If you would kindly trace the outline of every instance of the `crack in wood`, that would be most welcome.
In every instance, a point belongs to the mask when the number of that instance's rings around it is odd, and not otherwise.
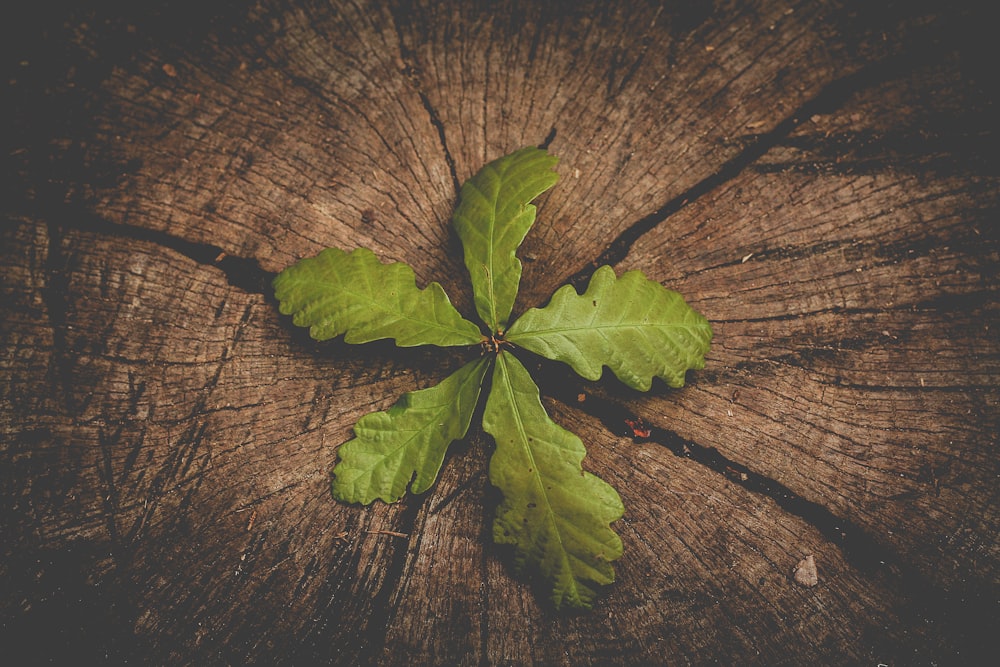
[[[348,663],[351,653],[359,650],[359,648],[341,640],[354,629],[352,623],[359,624],[358,643],[363,645],[372,641],[367,630],[374,629],[376,634],[380,630],[390,630],[402,615],[395,604],[405,594],[417,593],[418,595],[429,590],[413,582],[413,571],[419,568],[412,567],[414,562],[420,562],[419,559],[426,557],[427,552],[434,546],[429,535],[427,541],[421,546],[418,533],[411,528],[420,527],[427,514],[442,511],[460,495],[457,489],[432,506],[428,503],[421,504],[411,500],[411,505],[401,515],[396,515],[396,526],[414,536],[415,541],[386,547],[392,551],[380,551],[379,558],[359,563],[367,554],[356,549],[354,553],[347,553],[347,548],[335,545],[333,554],[318,552],[318,556],[308,551],[312,546],[304,541],[292,546],[290,539],[283,540],[277,550],[282,556],[272,565],[272,575],[260,587],[259,591],[247,591],[246,595],[229,587],[227,583],[220,584],[218,578],[213,579],[210,563],[206,565],[205,573],[196,580],[178,582],[180,585],[170,585],[182,592],[161,595],[151,575],[162,571],[165,576],[177,571],[171,564],[152,562],[162,551],[157,533],[174,536],[179,532],[169,526],[172,520],[169,509],[162,509],[159,515],[155,515],[156,525],[149,524],[152,514],[139,518],[130,531],[140,530],[131,539],[148,539],[151,547],[146,556],[151,563],[147,563],[144,569],[120,573],[123,578],[131,578],[136,587],[134,599],[152,601],[151,613],[169,613],[173,618],[199,618],[213,620],[212,624],[206,623],[206,634],[210,625],[215,630],[219,630],[219,639],[209,639],[204,634],[186,635],[178,622],[172,621],[171,618],[160,618],[158,625],[154,626],[152,622],[136,623],[143,609],[118,614],[125,617],[116,625],[127,629],[135,628],[148,634],[140,639],[137,632],[136,638],[129,640],[135,643],[135,649],[129,648],[128,655],[140,655],[143,642],[148,642],[150,649],[147,654],[157,655],[176,650],[172,655],[185,655],[183,651],[189,651],[188,655],[197,650],[205,651],[223,644],[231,653],[226,654],[237,663],[245,650],[247,656],[256,657],[257,661],[266,661],[268,652],[278,656],[280,651],[290,648],[294,659],[294,652],[311,650],[309,648],[302,649],[300,639],[308,639],[319,647],[318,651],[328,651],[330,656],[340,662]],[[78,250],[70,242],[74,240],[74,231],[106,233],[160,245],[205,266],[213,266],[222,270],[229,285],[248,292],[269,295],[268,279],[274,276],[262,270],[254,260],[229,257],[218,247],[204,243],[192,243],[175,237],[168,233],[116,225],[102,219],[87,229],[88,222],[84,221],[80,227],[70,227],[81,223],[73,218],[78,214],[76,210],[71,210],[65,222],[49,222],[49,253],[45,262],[46,279],[41,292],[52,331],[54,354],[48,358],[47,376],[40,391],[54,391],[58,395],[61,390],[66,395],[67,410],[78,413],[83,412],[80,407],[72,404],[74,400],[80,403],[88,399],[79,390],[74,395],[69,394],[73,381],[79,382],[82,367],[76,367],[75,364],[84,364],[77,355],[82,354],[81,347],[88,343],[87,336],[96,339],[101,337],[101,331],[91,329],[82,333],[72,328],[86,311],[83,297],[88,286],[83,275],[69,268],[76,263]],[[127,395],[123,398],[121,407],[112,409],[112,411],[124,410],[125,414],[106,415],[99,422],[87,420],[90,432],[98,432],[97,442],[103,451],[97,452],[97,474],[107,477],[108,506],[114,513],[134,511],[135,505],[130,505],[129,491],[131,486],[138,486],[140,484],[129,476],[147,474],[156,475],[159,481],[154,489],[154,495],[186,490],[183,485],[187,485],[188,490],[206,478],[198,467],[199,462],[205,460],[205,449],[210,443],[218,447],[219,445],[205,438],[206,420],[213,412],[206,409],[211,394],[223,376],[225,366],[235,351],[244,329],[250,327],[251,311],[246,309],[234,332],[231,326],[224,333],[231,334],[232,342],[214,358],[203,361],[206,367],[204,375],[213,378],[204,385],[199,410],[182,419],[157,421],[158,426],[182,423],[189,429],[174,428],[175,435],[181,435],[180,441],[174,442],[168,432],[167,439],[169,452],[173,458],[168,460],[169,467],[159,471],[154,465],[145,466],[140,462],[137,467],[136,459],[145,431],[121,427],[135,412],[145,388],[142,382],[133,383],[131,370],[130,369]],[[940,635],[945,643],[947,640],[954,641],[954,637],[986,638],[988,624],[996,624],[996,597],[995,588],[985,584],[982,573],[975,573],[976,566],[989,566],[987,533],[975,536],[983,541],[982,551],[972,551],[971,563],[967,554],[963,555],[959,530],[976,530],[968,527],[974,516],[978,520],[981,516],[984,522],[991,520],[985,505],[968,511],[969,523],[956,526],[954,534],[914,533],[917,538],[925,534],[931,541],[938,537],[942,540],[941,544],[927,548],[928,553],[933,553],[943,564],[954,555],[956,562],[969,568],[968,579],[959,580],[961,582],[969,581],[968,585],[960,584],[952,592],[939,589],[928,589],[926,581],[934,577],[917,573],[913,569],[903,571],[902,577],[894,571],[892,563],[875,563],[873,566],[879,574],[887,572],[891,577],[871,577],[861,582],[861,585],[871,584],[870,595],[879,595],[888,589],[890,594],[902,589],[904,596],[918,600],[904,631],[912,632],[914,635]],[[844,524],[827,509],[815,504],[812,505],[791,493],[788,488],[775,483],[773,478],[762,476],[724,456],[716,448],[706,447],[685,440],[672,430],[643,424],[639,431],[633,430],[631,435],[671,451],[673,454],[694,461],[698,465],[714,471],[714,477],[720,486],[729,480],[761,498],[767,497],[781,507],[782,502],[791,505],[792,509],[784,509],[792,514],[799,512],[807,521],[818,522],[832,532],[833,537],[826,536],[836,544],[847,541],[848,547],[862,551],[860,558],[870,561],[872,554],[865,550],[866,541],[877,542],[870,534],[862,534],[860,537],[853,532],[859,528],[854,524]],[[820,331],[810,341],[816,338],[825,337],[822,341],[831,345],[815,344],[815,347],[791,354],[784,354],[786,348],[791,347],[794,351],[795,341],[802,340],[791,337],[770,341],[766,345],[749,345],[750,349],[738,349],[732,356],[741,359],[752,358],[760,366],[751,366],[749,361],[719,372],[738,372],[755,368],[764,369],[767,363],[772,376],[784,370],[774,364],[785,364],[804,370],[814,361],[830,361],[839,366],[841,360],[848,360],[848,352],[859,349],[859,347],[876,346],[884,350],[898,341],[907,340],[907,333],[891,328],[892,336],[887,335],[885,347],[878,342],[883,334],[875,328],[869,334],[856,337],[838,338],[837,335],[852,335],[848,327],[830,327],[832,333],[820,326]],[[470,617],[479,621],[480,637],[478,639],[479,663],[487,664],[490,660],[503,658],[502,649],[511,636],[505,633],[517,632],[504,625],[507,619],[502,617],[503,610],[515,606],[516,598],[503,588],[507,584],[503,579],[497,580],[494,549],[483,548],[479,570],[481,579],[478,603],[481,605],[478,611],[475,607],[476,599],[473,592]],[[996,299],[996,290],[990,287],[995,282],[995,273],[984,279],[984,287],[977,292],[955,295],[950,292],[976,288],[967,286],[966,282],[954,287],[949,284],[940,292],[940,296],[934,297],[934,300],[911,305],[910,310],[928,309],[950,314],[960,310],[977,309],[972,315],[980,317],[984,308],[991,308]],[[232,606],[240,606],[255,612],[255,602],[260,601],[259,609],[264,614],[274,610],[288,613],[280,621],[288,626],[288,631],[264,633],[263,636],[251,636],[246,633],[260,625],[256,617],[251,623],[238,619],[235,622],[226,610],[216,621],[208,615],[212,607],[203,607],[198,593],[187,592],[192,588],[210,591],[219,609]],[[288,607],[280,607],[279,604],[285,603],[283,584],[277,564],[287,563],[288,554],[293,548],[301,548],[305,556],[310,556],[299,581],[295,586],[293,598],[299,600],[301,595],[307,600],[317,600],[316,603],[302,603],[302,606],[313,606],[307,611],[315,610],[321,618],[316,619],[306,619],[307,613],[298,618],[300,609],[287,601]],[[611,392],[611,400],[604,399],[609,405],[605,410],[597,399],[590,398],[583,406],[587,414],[597,411],[587,419],[598,418],[606,411],[611,415],[605,424],[616,433],[624,432],[626,423],[618,420],[619,417],[635,420],[636,416],[627,409],[630,394],[623,394],[622,392]],[[436,87],[429,95],[417,88],[417,94],[433,125],[445,153],[445,158],[450,164],[453,182],[458,189],[455,167],[447,145],[444,119],[455,118],[447,114],[448,97],[443,97],[436,103],[443,106],[435,108],[432,99],[439,100],[433,96],[438,92]],[[734,635],[746,632],[748,639],[744,643],[752,648],[759,649],[761,654],[774,656],[775,646],[768,643],[767,635],[751,635],[754,627],[761,628],[766,626],[759,619],[728,616],[729,627]],[[897,308],[857,309],[856,308],[827,308],[814,312],[800,312],[792,315],[777,315],[758,319],[715,320],[720,323],[797,320],[817,314],[851,315],[856,313],[887,313],[903,312],[904,309],[897,305]],[[364,655],[372,662],[382,662],[382,661],[406,661],[406,654],[400,650],[400,642],[394,640],[391,634],[386,638],[386,631],[383,636],[363,649]],[[633,67],[627,71],[628,59],[617,59],[609,72],[608,92],[617,92],[633,84],[629,81],[640,61],[633,63]],[[655,642],[655,634],[630,634],[630,628],[625,627],[625,620],[616,628],[612,621],[610,637],[620,637],[621,643],[612,648],[620,651],[625,660],[631,659],[628,652],[628,641]],[[956,422],[962,418],[971,423],[979,422],[974,430],[970,426],[969,437],[978,437],[989,432],[989,424],[984,428],[980,420],[985,415],[988,420],[995,411],[982,395],[972,397],[973,405],[979,407],[979,414],[971,413],[972,417],[956,417]],[[873,250],[868,254],[888,265],[893,259],[910,259],[901,252],[916,247],[913,244],[881,247],[881,256],[879,246],[869,246],[867,250]],[[818,146],[795,146],[797,140],[789,141],[786,137],[799,134],[792,126],[786,127],[787,133],[777,146],[822,152],[826,148],[828,153],[835,153],[841,148],[835,135],[833,143]],[[890,618],[897,609],[896,602],[888,601],[884,605],[859,604],[856,609],[875,612],[886,612],[887,637],[894,641],[899,637],[891,635],[899,629],[887,631],[894,621]],[[796,250],[747,248],[754,251],[754,261],[794,259]],[[707,568],[712,566],[710,555],[702,544],[700,544],[696,539],[683,541],[692,555],[689,564],[697,560]],[[243,567],[249,570],[263,551],[265,540],[263,534],[254,536],[254,540],[243,554],[248,557]],[[149,382],[157,382],[154,373],[161,366],[145,360],[131,360],[110,355],[103,357],[116,363],[138,368],[150,365]],[[526,644],[532,653],[535,648],[533,641],[538,641],[540,647],[543,640],[547,645],[564,638],[558,633],[543,636],[525,633],[526,640],[518,640],[521,644],[511,643],[512,646],[523,646]],[[993,362],[985,356],[991,348],[970,349],[969,358],[971,359],[970,364],[981,364],[980,358],[976,357],[977,354],[983,355],[987,362],[986,370],[977,370],[978,373],[986,379],[995,367],[990,365]],[[863,386],[867,392],[871,390],[907,391],[906,390],[916,390],[916,387],[852,384],[837,379],[834,382],[841,387]],[[939,478],[952,473],[940,465],[935,467],[929,462],[924,483],[931,484],[938,488]],[[873,621],[856,616],[847,618],[860,624],[858,633],[878,632],[882,620]],[[751,149],[766,150],[762,143],[775,140],[780,134],[764,133],[761,137],[753,135],[742,138],[753,143]],[[329,568],[336,572],[336,579],[331,576],[317,591],[307,584],[314,581],[316,571],[327,572]],[[47,588],[39,588],[38,592],[49,596],[50,601],[53,595],[57,601],[66,588],[47,583]],[[342,516],[348,516],[347,523],[359,516],[370,516],[369,510],[359,511],[344,509],[333,516],[339,521]],[[403,34],[412,41],[420,32],[419,30],[410,31],[397,23],[396,30],[402,47],[404,47]],[[602,626],[595,623],[592,627],[585,622],[574,621],[569,624],[574,628],[595,629],[598,642],[605,636],[600,634]],[[744,157],[743,168],[756,169],[760,171],[773,168],[773,164],[761,168],[761,160]],[[544,30],[539,29],[534,32],[534,39],[531,45],[531,58],[528,60],[533,63]],[[196,514],[187,510],[195,497],[190,492],[181,500],[181,517]],[[481,544],[488,545],[490,543],[490,531],[489,531],[489,520],[482,520]],[[966,243],[960,249],[963,254],[975,255],[974,238],[966,236]],[[338,100],[336,94],[328,93],[326,96],[340,109],[349,109],[355,107],[342,100]],[[73,580],[83,581],[86,576],[95,576],[93,567],[81,568],[78,575],[74,574]],[[907,517],[905,513],[891,518],[897,522],[888,521],[888,528],[893,528],[916,516]],[[685,607],[667,601],[664,607],[670,607],[670,612],[681,618]],[[218,320],[227,313],[233,313],[231,307],[226,307],[224,300],[219,303],[215,319]],[[416,6],[416,3],[404,3],[402,9],[397,9],[400,13],[408,10],[417,14],[425,8]],[[875,531],[885,524],[865,519],[863,525],[867,531]],[[822,245],[807,247],[803,251],[807,256],[816,256],[823,248]],[[371,358],[383,348],[370,347],[361,353],[362,357]],[[708,381],[709,386],[719,376],[709,374],[716,371],[706,371],[699,377]],[[169,254],[164,263],[183,266],[185,262]],[[576,392],[568,388],[565,402],[576,407],[576,403],[573,401]],[[633,241],[621,236],[628,242],[621,249],[621,259],[630,251]],[[771,607],[778,615],[789,608],[777,601]],[[30,580],[31,567],[11,567],[13,573],[28,573]],[[829,638],[833,649],[846,647],[845,643],[836,644],[838,637],[834,634]],[[892,555],[907,559],[914,563],[913,554],[903,551]],[[895,545],[895,539],[876,532],[875,537]],[[963,392],[968,390],[968,387],[946,387],[942,388],[943,391]],[[650,650],[655,651],[655,644],[642,644],[646,658],[650,655]],[[613,613],[624,613],[620,606],[612,605],[608,615],[609,622]],[[957,629],[960,623],[970,622],[975,631],[970,633],[968,629]],[[367,598],[376,581],[382,582],[372,599]],[[110,587],[108,579],[99,580],[101,591],[107,591]],[[359,580],[372,582],[367,586],[354,584],[358,581],[357,574],[364,571],[364,576]],[[340,348],[317,348],[321,355],[330,356],[330,350],[338,350]],[[466,611],[448,599],[448,610]],[[701,657],[719,655],[706,651],[705,653],[690,653],[688,656]],[[967,352],[957,344],[947,350],[960,354]],[[475,638],[466,643],[470,649],[469,653],[473,653],[477,645]],[[213,410],[237,410],[244,405],[213,408]],[[727,602],[724,598],[713,601],[725,611]],[[192,547],[191,554],[212,553],[197,547]],[[326,421],[323,416],[311,420],[313,427]],[[708,387],[704,390],[709,394],[723,390],[720,387]],[[474,573],[468,585],[475,585],[475,564],[467,572]],[[659,570],[654,573],[670,579],[669,570]],[[748,589],[736,588],[739,597],[745,598]],[[955,237],[950,227],[944,235],[954,242]],[[311,425],[308,414],[306,422],[302,425],[303,430],[310,430]],[[852,591],[851,585],[846,585],[847,577],[839,582],[844,585],[843,590]],[[415,110],[418,118],[420,116],[415,100],[407,107]],[[373,607],[376,610],[375,616],[355,612],[364,612]],[[996,321],[992,315],[995,311],[986,311],[988,322]],[[565,378],[557,377],[556,386],[564,386]],[[423,145],[434,146],[434,136],[428,135],[428,143]],[[956,365],[944,366],[943,371],[955,371]],[[79,557],[79,552],[70,552],[69,561]],[[550,657],[558,654],[551,652],[547,654],[541,649],[539,655]],[[554,139],[554,131],[545,140],[545,146]],[[978,582],[983,591],[969,591]],[[313,82],[313,92],[325,92]],[[63,209],[57,207],[51,209],[61,217]],[[230,166],[238,174],[242,167],[236,164]],[[304,80],[293,80],[292,85],[304,85]],[[388,572],[380,571],[387,562],[391,567]],[[592,617],[603,621],[603,614],[595,613]],[[161,631],[161,634],[150,636],[150,629]],[[314,501],[318,503],[328,500],[326,495]],[[909,137],[900,136],[898,140],[905,144]],[[82,422],[73,422],[69,427],[78,428]],[[955,451],[957,454],[963,451],[960,448],[950,448],[947,451]],[[631,594],[619,589],[625,600]],[[114,187],[114,182],[110,181],[101,187]],[[98,556],[86,556],[86,561],[96,560]],[[229,605],[229,601],[242,601],[240,605]],[[948,146],[931,146],[935,149],[945,150]],[[865,376],[881,381],[874,373]],[[771,602],[765,595],[762,607]],[[959,139],[966,141],[971,135],[961,135]],[[680,200],[679,208],[691,203]],[[730,351],[725,348],[726,340],[719,346],[728,353]],[[123,595],[121,604],[128,602],[128,596]],[[651,225],[659,225],[663,220],[651,221]],[[425,601],[419,599],[414,606],[419,607]],[[475,656],[465,656],[468,661],[475,661]],[[812,497],[820,497],[821,501],[825,493],[818,493]],[[396,651],[394,656],[388,656],[387,650]],[[360,13],[366,8],[355,6],[355,9]],[[835,622],[843,617],[830,615]],[[905,326],[904,318],[899,318],[900,326]],[[431,131],[431,128],[424,123],[422,129]],[[146,34],[143,27],[140,25],[139,34]],[[42,322],[43,344],[44,338],[47,338]],[[900,650],[909,647],[902,641]],[[169,499],[170,505],[176,503],[176,498]],[[174,47],[170,53],[178,53],[180,50]],[[920,378],[920,388],[924,388],[924,380]],[[57,437],[55,434],[46,436],[49,440]],[[845,503],[853,500],[845,494]],[[83,541],[73,543],[73,550]],[[120,61],[128,64],[128,58],[121,58]],[[190,40],[192,44],[198,44],[201,40]],[[764,467],[766,463],[756,463],[757,467]],[[123,523],[113,530],[127,527]],[[660,629],[651,625],[652,633]],[[281,63],[276,64],[276,69],[283,69]],[[679,540],[691,535],[680,534]],[[115,391],[108,396],[117,399]],[[39,606],[46,602],[45,598],[40,599]],[[566,383],[570,388],[575,384],[572,381]],[[727,626],[719,627],[720,632],[724,632]],[[399,18],[414,20],[401,14]],[[855,81],[863,84],[863,76]],[[633,657],[641,657],[637,649]],[[302,621],[299,626],[294,626],[296,620]],[[734,179],[738,170],[728,177]],[[95,347],[94,355],[102,353]],[[451,132],[457,132],[456,128],[448,127]],[[407,359],[413,358],[412,353],[408,352]],[[162,610],[160,612],[155,605],[158,602]],[[817,604],[823,601],[822,598],[816,598]],[[211,366],[214,362],[218,366],[213,370]],[[42,448],[37,456],[44,456]],[[416,77],[414,69],[408,72]],[[761,362],[757,361],[761,356],[766,360]],[[781,567],[769,560],[775,568]],[[376,128],[374,131],[385,141]],[[834,246],[825,250],[836,251]],[[317,402],[315,393],[313,398],[314,405]],[[927,572],[926,564],[920,567]],[[813,491],[803,491],[809,496]],[[923,615],[925,610],[930,610],[928,615]],[[972,264],[979,271],[979,264]],[[724,532],[726,529],[724,525],[719,527]],[[628,618],[619,614],[618,619]],[[119,494],[121,496],[121,507],[119,507]],[[491,571],[494,574],[491,587]],[[642,229],[636,230],[641,237]],[[118,645],[119,652],[122,650],[122,644]],[[704,192],[713,187],[711,183]],[[763,353],[753,358],[754,353]],[[408,523],[409,527],[397,524]],[[520,655],[529,655],[527,650]],[[987,167],[995,163],[986,162]],[[332,637],[340,641],[329,641]],[[276,10],[274,16],[281,16]],[[311,181],[309,187],[316,187]],[[774,326],[776,332],[781,326]],[[889,586],[883,586],[887,579]],[[577,380],[576,387],[582,386]],[[211,485],[214,480],[207,478]],[[389,41],[391,55],[391,35]],[[850,59],[845,66],[850,67]],[[787,392],[782,392],[782,396],[787,396]],[[41,501],[41,496],[33,496]],[[668,210],[665,216],[672,215]],[[844,247],[845,252],[852,248]],[[614,401],[621,398],[620,404]],[[914,370],[912,366],[905,371]],[[800,648],[805,642],[798,643]],[[739,150],[736,147],[727,150]],[[782,169],[788,165],[779,165]],[[878,318],[872,318],[873,321],[879,321]],[[836,498],[830,502],[839,502]],[[371,512],[379,512],[380,510],[370,510]],[[152,533],[142,536],[140,533]],[[815,640],[818,646],[822,642]],[[982,338],[975,338],[980,343]],[[918,559],[923,554],[918,552]],[[275,605],[268,608],[268,603]],[[991,230],[984,229],[985,234]],[[105,558],[104,553],[98,557]],[[953,619],[949,618],[955,611]],[[618,633],[619,627],[624,631]],[[40,179],[40,176],[34,176],[35,179]],[[918,344],[920,339],[914,338]],[[478,473],[480,479],[483,472]],[[204,534],[210,539],[209,533]],[[311,534],[303,531],[306,536]],[[807,112],[797,112],[804,115]],[[922,363],[924,357],[919,357]],[[343,626],[349,629],[345,632]],[[613,91],[613,84],[617,91]],[[804,327],[790,327],[804,329]],[[265,591],[270,591],[270,593],[265,593]],[[275,602],[275,600],[280,600],[280,602]]]
[[[455,162],[447,143],[445,127],[437,111],[432,104],[426,93],[418,86],[417,92],[422,104],[427,112],[431,123],[436,129],[440,144],[444,154],[444,157],[449,169],[456,195],[456,197],[461,188],[461,183],[457,173]]]
[[[797,127],[814,115],[827,114],[841,107],[855,94],[887,79],[911,71],[923,63],[932,61],[931,53],[938,54],[939,48],[930,48],[916,56],[912,53],[905,53],[870,64],[829,83],[809,100],[802,104],[769,132],[753,135],[753,142],[711,174],[669,200],[659,208],[626,226],[623,232],[610,242],[605,250],[588,265],[569,277],[568,281],[581,292],[596,268],[604,264],[615,265],[625,259],[634,244],[643,236],[696,200],[737,177],[775,147],[780,146]]]
[[[363,647],[358,664],[376,664],[384,651],[393,620],[393,611],[398,606],[393,603],[393,597],[400,594],[400,583],[406,580],[406,567],[410,551],[418,551],[421,533],[415,530],[422,509],[426,503],[427,495],[413,496],[412,494],[403,501],[404,507],[399,516],[397,532],[411,535],[410,539],[393,545],[393,552],[386,569],[382,585],[372,599],[372,612],[369,619],[368,636],[370,642]]]
[[[577,401],[581,389],[574,377],[562,370],[552,367],[537,375],[545,394],[575,408],[596,419],[615,435],[632,437],[636,441],[651,442],[665,448],[676,456],[690,460],[755,494],[769,498],[781,508],[812,526],[843,551],[849,562],[862,571],[869,572],[884,567],[895,567],[898,559],[892,552],[877,543],[858,526],[849,521],[835,515],[826,507],[802,497],[780,482],[752,470],[747,466],[729,458],[713,447],[707,447],[682,438],[675,432],[647,422],[618,403],[588,393],[584,404]],[[641,424],[643,428],[636,430],[632,425]],[[539,362],[547,366],[553,362]]]
[[[427,511],[431,515],[438,513],[471,488],[478,482],[479,482],[486,473],[486,471],[481,469],[476,472],[467,479],[458,485],[447,495],[439,501],[431,508]]]
[[[556,137],[557,133],[557,129],[554,125],[548,134],[542,142],[537,147],[546,151]]]
[[[53,230],[56,226],[48,222],[50,241],[50,283],[54,277],[57,282],[46,293],[47,304],[55,314],[59,340],[65,341],[65,295],[68,289],[68,278],[65,274],[64,260],[60,263],[62,237],[66,231],[70,231],[122,238],[153,244],[178,253],[199,264],[221,270],[228,284],[250,294],[258,294],[273,299],[273,294],[269,287],[276,273],[264,270],[257,260],[228,254],[221,248],[212,244],[190,241],[163,231],[112,222],[98,216],[82,206],[67,205],[61,208],[42,212],[41,219],[58,219],[66,221],[58,225],[57,241],[53,240]]]
[[[997,603],[990,592],[978,589],[946,590],[932,583],[916,569],[854,522],[838,516],[821,504],[804,498],[783,484],[725,456],[717,448],[704,446],[683,438],[676,432],[647,422],[616,402],[588,393],[584,404],[578,400],[581,388],[575,377],[548,360],[535,359],[549,369],[537,375],[543,394],[598,420],[613,435],[630,437],[636,442],[648,442],[665,448],[675,456],[689,460],[723,477],[729,482],[772,501],[783,510],[809,524],[840,550],[848,564],[869,576],[883,576],[912,595],[907,611],[916,617],[945,626],[965,622],[973,609],[979,619],[989,618]],[[962,628],[951,631],[968,636],[987,636],[985,628]],[[634,429],[635,424],[642,424],[641,432]]]
[[[458,176],[456,164],[448,145],[445,126],[440,116],[423,87],[419,79],[419,71],[416,53],[406,45],[403,32],[403,27],[405,23],[405,10],[395,7],[390,10],[392,14],[393,25],[397,38],[397,44],[400,58],[404,64],[404,70],[401,72],[417,94],[432,126],[434,127],[450,173],[456,197],[461,189],[461,182]]]

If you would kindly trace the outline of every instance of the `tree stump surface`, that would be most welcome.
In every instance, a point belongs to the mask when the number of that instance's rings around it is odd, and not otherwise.
[[[975,664],[997,646],[1000,591],[998,212],[1000,201],[994,51],[982,17],[953,3],[903,3],[888,9],[861,2],[629,3],[263,2],[56,8],[7,21],[8,192],[2,238],[0,626],[5,654],[23,660],[144,664],[615,665],[680,664]],[[396,505],[345,506],[330,498],[330,472],[355,420],[439,379],[478,352],[313,342],[278,313],[269,284],[277,271],[328,246],[364,247],[414,267],[419,285],[438,280],[466,317],[475,313],[451,218],[459,184],[490,160],[532,143],[559,155],[560,183],[538,201],[538,219],[519,253],[525,268],[515,313],[543,304],[566,281],[581,287],[598,264],[637,270],[679,292],[712,322],[716,334],[705,366],[680,390],[631,391],[612,378],[587,383],[559,364],[529,359],[552,419],[580,436],[589,450],[584,466],[618,488],[627,512],[615,525],[626,551],[591,613],[556,613],[538,589],[512,576],[509,556],[489,538],[497,498],[484,473],[493,442],[477,427],[452,448],[437,485]]]

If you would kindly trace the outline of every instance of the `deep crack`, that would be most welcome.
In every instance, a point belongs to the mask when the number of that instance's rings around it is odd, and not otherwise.
[[[415,52],[406,45],[403,34],[403,17],[397,8],[393,12],[393,22],[397,37],[397,42],[400,58],[404,64],[403,76],[408,80],[418,95],[433,127],[435,128],[444,157],[449,169],[456,195],[460,191],[461,185],[455,162],[448,146],[445,126],[439,114],[424,90],[419,80],[419,70],[415,64],[417,59]]]
[[[694,201],[734,179],[771,150],[780,145],[798,126],[815,115],[829,114],[842,106],[853,95],[893,76],[904,73],[932,60],[939,52],[940,48],[929,48],[917,57],[911,53],[903,53],[866,66],[826,85],[819,93],[799,107],[770,131],[756,136],[751,144],[712,173],[665,203],[659,208],[628,225],[593,262],[571,276],[568,281],[581,292],[596,268],[606,264],[613,266],[625,259],[636,241]]]

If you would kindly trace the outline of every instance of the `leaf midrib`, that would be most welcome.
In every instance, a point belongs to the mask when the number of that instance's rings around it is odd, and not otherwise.
[[[568,551],[564,543],[562,534],[558,527],[557,515],[549,499],[548,495],[544,490],[544,484],[541,478],[540,469],[528,444],[528,439],[517,403],[514,399],[515,394],[510,381],[510,372],[501,352],[497,358],[497,363],[504,363],[504,379],[507,392],[511,399],[511,404],[521,441],[532,467],[532,476],[545,503],[547,510],[547,520],[551,525],[558,541],[562,561],[572,583],[576,588],[576,579],[571,565],[568,561]]]
[[[423,427],[411,431],[411,435],[399,446],[389,452],[383,457],[379,461],[376,465],[380,464],[406,447],[414,440],[418,438],[418,435],[427,429],[428,425],[436,421],[442,414],[450,409],[454,401],[437,405],[438,410],[432,413],[434,418],[426,421]],[[476,373],[470,372],[468,379],[459,385],[458,390],[454,393],[458,396],[471,380],[476,377]],[[366,473],[372,471],[375,466],[369,468],[365,468]],[[406,486],[410,486],[410,481]]]
[[[382,314],[395,315],[401,315],[397,319],[423,324],[436,329],[459,334],[466,334],[460,329],[447,326],[435,320],[429,320],[419,319],[403,311],[394,310],[386,308],[380,305],[380,301],[375,299],[368,294],[363,294],[345,287],[341,290],[354,297],[361,298],[369,298],[373,308]],[[421,296],[431,287],[429,286],[438,283],[432,283],[423,289],[418,289]],[[336,319],[332,317],[321,318],[320,322]],[[462,317],[460,321],[467,322],[475,327],[475,324]],[[319,297],[312,302],[321,301],[324,297]],[[369,329],[373,328],[370,323],[365,326]],[[350,333],[350,329],[347,329],[344,334]],[[430,312],[436,312],[432,307]],[[476,343],[468,343],[472,345]]]
[[[664,329],[689,329],[708,326],[704,324],[615,324],[611,325],[585,326],[566,327],[557,329],[551,328],[547,329],[531,330],[511,334],[506,338],[511,342],[515,342],[519,338],[523,338],[536,337],[549,334],[556,334],[569,332],[588,331],[595,331],[611,329],[643,329],[647,328]]]
[[[499,329],[499,319],[497,313],[497,304],[495,286],[495,246],[497,241],[496,228],[496,222],[502,184],[503,172],[488,166],[496,174],[497,184],[496,193],[492,198],[484,197],[491,200],[489,220],[489,234],[487,240],[487,284],[491,321],[486,324],[494,333]],[[481,190],[482,195],[487,195]]]

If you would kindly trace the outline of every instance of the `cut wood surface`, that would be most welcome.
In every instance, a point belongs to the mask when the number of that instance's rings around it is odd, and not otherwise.
[[[1000,650],[1000,261],[996,51],[984,17],[958,3],[758,2],[629,3],[262,2],[109,3],[26,11],[5,21],[6,195],[0,254],[0,632],[9,663],[498,665],[805,664],[984,664]],[[630,390],[610,376],[587,383],[563,365],[523,354],[554,420],[579,435],[589,450],[583,466],[617,487],[625,504],[617,578],[588,613],[556,613],[541,589],[514,577],[508,552],[492,544],[490,525],[499,498],[484,474],[493,443],[478,427],[452,447],[437,485],[395,505],[347,506],[332,500],[329,484],[338,449],[359,417],[440,380],[480,351],[316,343],[279,313],[269,283],[281,269],[328,246],[371,249],[384,261],[407,261],[421,286],[437,280],[466,318],[475,313],[459,242],[449,223],[460,184],[487,162],[525,145],[543,145],[559,157],[560,183],[538,200],[538,219],[519,252],[524,270],[515,316],[569,282],[582,289],[598,264],[637,270],[679,292],[712,322],[716,334],[705,366],[680,389]]]

